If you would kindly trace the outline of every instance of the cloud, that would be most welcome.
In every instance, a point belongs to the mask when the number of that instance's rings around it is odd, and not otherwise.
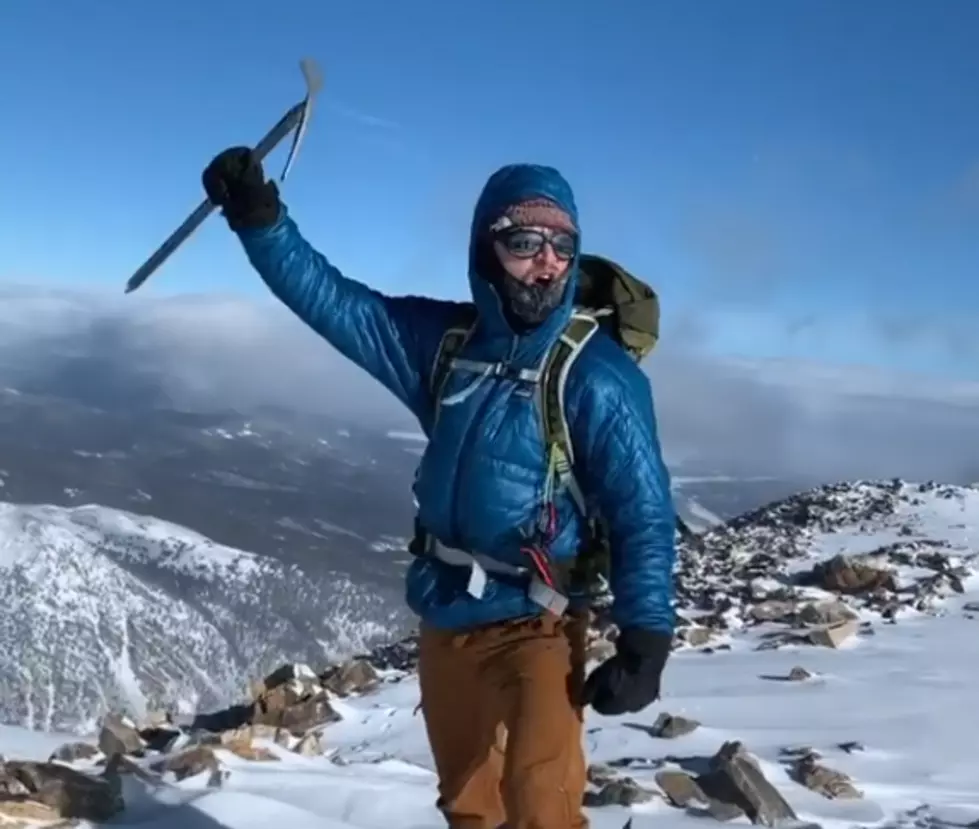
[[[358,109],[333,99],[327,102],[327,107],[339,116],[369,128],[392,132],[402,131],[402,125],[394,120]]]
[[[971,449],[979,438],[979,384],[880,370],[796,361],[724,360],[688,352],[670,353],[651,355],[646,369],[652,378],[663,443],[676,464],[727,473],[780,475],[821,480],[865,477],[951,480],[958,482],[979,480],[979,459]]]
[[[215,295],[184,295],[162,299],[9,288],[0,289],[0,382],[31,383],[33,388],[61,387],[65,379],[81,376],[82,372],[100,387],[92,394],[103,394],[108,383],[140,390],[142,402],[200,410],[232,407],[247,408],[262,405],[282,405],[314,412],[335,412],[342,417],[372,417],[378,424],[401,423],[405,418],[390,404],[389,395],[377,382],[337,354],[279,303]]]
[[[124,297],[0,286],[0,385],[80,396],[104,405],[174,405],[195,410],[271,406],[347,418],[385,428],[414,428],[414,424],[390,394],[272,300],[247,300],[232,296]],[[897,477],[959,481],[979,480],[979,383],[953,382],[933,377],[812,362],[720,359],[697,349],[695,336],[665,340],[645,365],[653,383],[661,437],[675,474],[775,475],[820,480],[861,477]],[[697,320],[686,322],[695,333]]]

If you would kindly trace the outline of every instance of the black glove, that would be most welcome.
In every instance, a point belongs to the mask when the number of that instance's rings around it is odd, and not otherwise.
[[[634,628],[621,630],[616,643],[616,654],[602,663],[588,676],[583,689],[583,705],[590,705],[600,714],[613,716],[628,713],[637,713],[660,697],[660,678],[671,650],[672,635]]]
[[[221,152],[211,161],[202,174],[203,187],[211,202],[222,209],[222,213],[233,231],[266,227],[273,225],[278,219],[281,207],[277,186],[273,180],[266,183],[261,163],[248,147],[232,147]]]

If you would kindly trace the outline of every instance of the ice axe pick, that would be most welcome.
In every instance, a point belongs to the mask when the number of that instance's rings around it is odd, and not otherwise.
[[[305,58],[300,61],[300,67],[306,86],[306,95],[302,100],[287,111],[279,121],[260,141],[252,151],[260,161],[264,158],[294,129],[293,141],[279,180],[284,182],[297,154],[306,130],[314,98],[323,85],[321,72],[313,59]],[[128,280],[125,290],[127,294],[136,290],[155,272],[204,221],[217,207],[206,198],[138,269]]]

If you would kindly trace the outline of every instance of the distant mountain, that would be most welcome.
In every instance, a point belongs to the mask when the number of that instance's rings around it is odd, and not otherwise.
[[[232,410],[203,413],[136,405],[109,409],[55,396],[0,389],[0,497],[11,502],[73,506],[91,503],[153,515],[196,530],[219,542],[299,566],[309,573],[342,572],[350,581],[370,586],[385,598],[400,598],[401,578],[393,541],[410,531],[412,520],[410,481],[417,459],[380,433],[334,419],[268,410],[242,414]]]
[[[393,613],[384,625],[373,621],[386,616],[373,592],[341,575],[320,571],[314,579],[295,565],[223,546],[195,532],[157,519],[92,505],[70,508],[0,504],[0,721],[60,729],[77,726],[103,713],[107,704],[131,709],[180,700],[193,707],[216,707],[240,696],[247,678],[271,669],[285,656],[318,663],[334,654],[358,650],[385,637],[397,620]]]

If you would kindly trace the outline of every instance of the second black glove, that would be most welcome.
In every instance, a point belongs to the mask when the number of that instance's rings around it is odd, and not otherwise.
[[[660,693],[660,678],[672,646],[672,636],[664,633],[635,629],[625,629],[619,634],[616,644],[616,653],[594,669],[585,682],[582,701],[584,705],[591,705],[597,713],[610,716],[639,712],[657,699]]]
[[[235,231],[268,227],[277,221],[281,207],[277,186],[274,181],[266,181],[261,163],[248,147],[232,147],[221,152],[208,164],[202,175],[202,184],[211,202],[220,208],[231,229]]]

